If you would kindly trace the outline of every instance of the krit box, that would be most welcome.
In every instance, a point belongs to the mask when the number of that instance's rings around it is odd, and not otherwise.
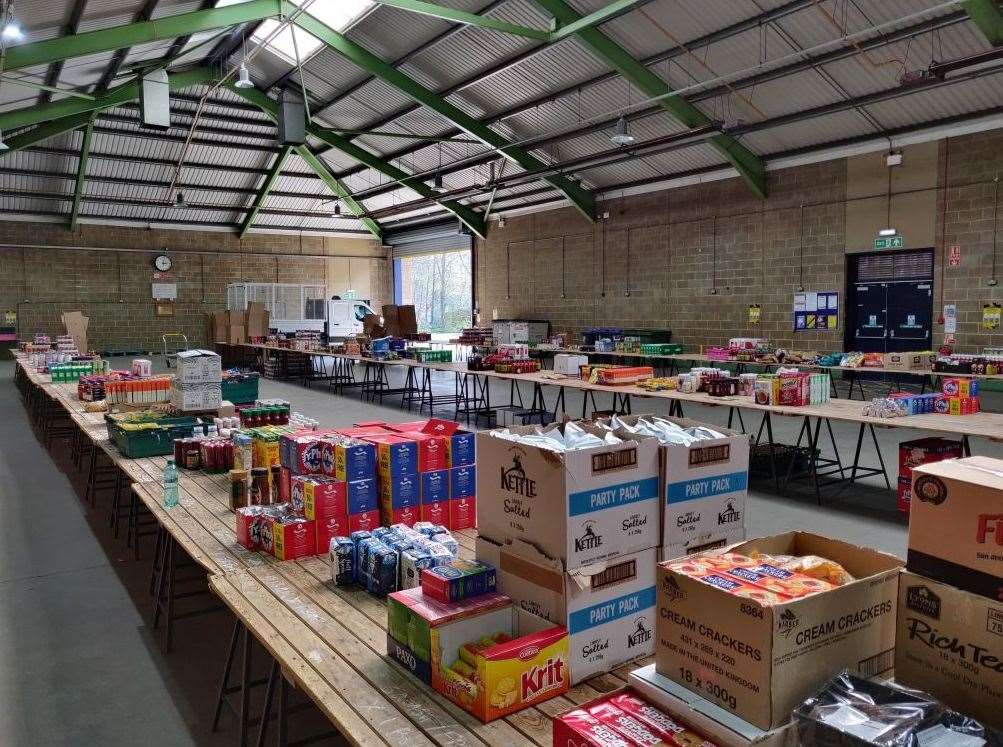
[[[979,456],[926,464],[914,469],[908,541],[907,567],[910,571],[995,600],[1003,599],[1003,460]]]
[[[714,430],[722,434],[723,438],[702,440],[688,446],[673,444],[659,444],[659,491],[663,498],[661,544],[679,556],[717,542],[730,544],[745,539],[745,508],[748,486],[750,443],[749,436],[715,426]],[[635,425],[639,420],[672,422],[685,429],[703,424],[688,419],[644,415],[621,418],[626,424]]]
[[[660,521],[658,440],[638,436],[616,445],[607,445],[558,453],[527,444],[514,442],[483,432],[477,434],[477,524],[480,534],[496,541],[523,540],[537,546],[548,557],[563,561],[569,570],[660,545]],[[537,426],[510,427],[514,433],[535,434]],[[585,423],[582,427],[601,437],[606,432]]]
[[[672,561],[658,565],[656,671],[761,729],[774,729],[787,721],[793,708],[818,689],[833,673],[845,668],[869,678],[892,669],[900,561],[889,555],[805,532],[793,532],[741,543],[728,549],[742,555],[816,555],[837,562],[857,580],[824,592],[772,605],[734,594],[672,569]]]
[[[436,627],[489,610],[510,607],[511,601],[502,594],[493,593],[448,604],[444,604],[425,597],[420,586],[392,593],[387,596],[388,628],[388,655],[424,682],[431,685],[431,630]]]
[[[300,512],[308,519],[313,520],[348,515],[346,483],[321,475],[293,475],[290,484],[290,500],[293,510]]]
[[[898,623],[895,654],[895,680],[901,684],[929,692],[951,707],[998,729],[1003,729],[1003,663],[1003,603],[904,571],[899,583]]]
[[[560,561],[546,557],[530,544],[519,541],[501,545],[480,537],[476,545],[477,559],[497,568],[498,590],[511,597],[518,606],[568,629],[571,672],[573,684],[642,656],[650,655],[654,650],[656,549],[652,548],[567,572]]]

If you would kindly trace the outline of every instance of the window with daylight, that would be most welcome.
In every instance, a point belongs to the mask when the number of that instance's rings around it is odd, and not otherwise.
[[[472,314],[472,274],[470,249],[403,256],[394,260],[396,304],[414,304],[419,330],[442,334],[446,339],[471,324]]]
[[[259,24],[248,40],[249,44],[264,44],[266,49],[275,54],[291,65],[296,65],[297,59],[302,63],[323,47],[323,42],[308,32],[291,23],[284,26],[277,19],[267,19]],[[290,0],[294,5],[303,7],[304,11],[335,31],[343,32],[353,25],[376,4],[371,0]],[[218,0],[216,8],[236,4],[247,0]]]

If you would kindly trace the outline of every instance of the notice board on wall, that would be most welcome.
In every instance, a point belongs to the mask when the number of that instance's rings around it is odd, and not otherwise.
[[[795,293],[793,305],[793,329],[797,332],[834,330],[838,328],[839,306],[839,296],[838,292],[822,291],[804,291]]]

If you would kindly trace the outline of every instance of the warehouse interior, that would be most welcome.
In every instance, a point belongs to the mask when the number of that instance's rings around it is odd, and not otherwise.
[[[645,744],[608,714],[647,703],[693,738],[720,745],[878,744],[888,730],[965,746],[1003,744],[1000,667],[955,656],[934,663],[904,636],[927,624],[995,653],[1003,625],[1003,377],[999,172],[1003,161],[1003,8],[984,0],[0,0],[0,347],[0,516],[3,650],[1,741],[6,744],[477,744]],[[471,626],[451,656],[395,636],[395,609],[433,599],[437,567],[460,567],[495,586],[440,603]],[[733,639],[730,650],[690,641],[682,617],[711,582],[672,563],[684,557],[748,559],[715,594],[757,600],[728,610],[695,605]],[[508,693],[482,652],[546,628],[563,631],[554,651],[534,641],[507,665],[526,676],[532,654],[567,665],[549,693]],[[873,612],[830,642],[812,604],[831,594]],[[644,612],[614,623],[583,622],[574,605],[595,612],[650,576]],[[775,626],[751,670],[730,662],[750,607]],[[628,501],[611,508],[575,505],[595,484],[652,491],[650,517]],[[292,464],[306,445],[363,449],[373,462],[353,477],[347,462]],[[392,588],[358,560],[367,541],[396,559]],[[928,693],[908,725],[859,698],[895,704],[912,698],[901,686]],[[513,612],[503,629],[474,626],[476,601]],[[301,501],[330,487],[331,515]],[[818,704],[830,700],[861,722],[839,721]],[[412,468],[393,461],[405,440],[415,451]],[[543,479],[534,453],[565,476]],[[595,450],[590,467],[575,468],[576,450]],[[340,540],[351,548],[347,578],[337,553]],[[307,531],[311,549],[281,549]],[[450,551],[419,569],[436,542]],[[469,435],[469,461],[455,454]]]

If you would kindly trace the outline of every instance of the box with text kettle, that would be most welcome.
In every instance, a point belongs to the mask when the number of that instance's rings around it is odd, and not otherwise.
[[[480,536],[476,542],[477,560],[495,567],[498,590],[510,597],[516,605],[556,624],[567,626],[572,685],[594,675],[609,671],[629,661],[652,654],[654,649],[656,548],[652,548],[567,572],[560,560],[549,558],[530,544],[520,541],[499,544]]]
[[[795,599],[780,595],[770,603],[760,594],[750,596],[737,594],[687,571],[683,566],[700,562],[701,555],[663,563],[657,569],[657,614],[655,660],[658,673],[699,694],[742,719],[767,730],[786,723],[793,708],[818,689],[831,676],[845,668],[869,678],[892,670],[900,561],[890,555],[806,532],[794,532],[752,540],[728,548],[729,556],[818,556],[839,564],[855,580]]]
[[[659,489],[663,507],[661,544],[678,556],[717,544],[730,544],[745,538],[745,507],[748,488],[750,436],[714,426],[713,430],[721,434],[721,438],[699,440],[689,445],[661,443],[659,447]],[[647,415],[618,417],[620,422],[633,426],[639,419],[669,421],[685,429],[707,425],[689,419]],[[618,436],[628,435],[626,431],[614,431]]]
[[[658,489],[658,441],[650,437],[633,438],[618,444],[558,452],[481,433],[477,434],[477,526],[480,534],[499,542],[511,539],[528,541],[550,558],[561,560],[569,570],[658,546],[661,534]],[[532,434],[537,427],[510,427],[510,432]],[[582,427],[601,437],[605,432],[586,425]]]

